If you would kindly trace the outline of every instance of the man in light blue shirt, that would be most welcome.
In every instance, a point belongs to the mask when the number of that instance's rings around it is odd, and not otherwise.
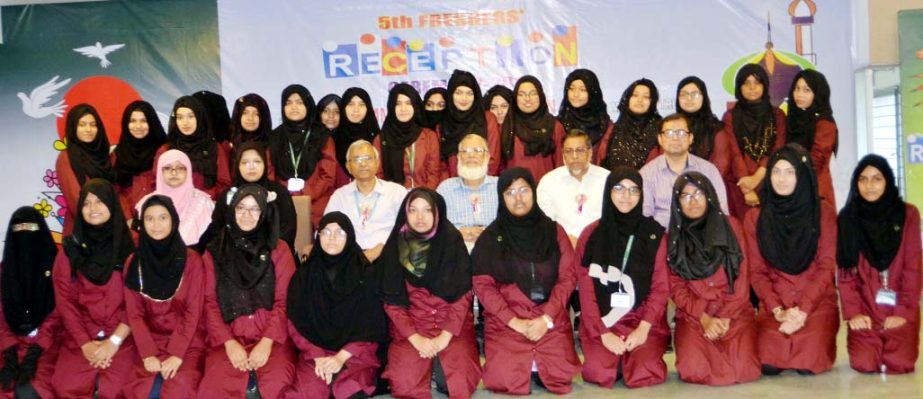
[[[667,229],[669,223],[674,181],[679,175],[687,171],[696,171],[701,173],[709,179],[714,187],[720,202],[721,211],[727,216],[728,212],[726,191],[724,183],[719,171],[713,164],[706,160],[688,152],[694,139],[694,132],[689,131],[688,122],[685,116],[679,113],[670,115],[663,119],[658,140],[663,154],[650,161],[639,170],[643,180],[643,215],[652,217],[659,223]]]
[[[436,190],[446,201],[448,218],[461,232],[470,251],[481,232],[495,219],[498,207],[497,176],[487,176],[488,164],[491,158],[486,140],[477,134],[468,134],[459,143],[457,162],[458,177],[449,178],[442,182]]]

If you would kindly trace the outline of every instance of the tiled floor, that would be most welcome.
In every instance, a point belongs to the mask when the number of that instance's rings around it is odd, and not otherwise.
[[[842,398],[883,399],[902,399],[923,398],[923,361],[917,360],[917,373],[899,376],[862,375],[849,368],[846,347],[844,323],[838,336],[838,350],[837,361],[832,371],[821,375],[813,376],[801,376],[791,372],[787,372],[775,377],[764,377],[756,382],[728,387],[708,387],[682,383],[673,368],[674,357],[671,353],[665,356],[670,373],[666,382],[658,386],[632,390],[619,383],[612,389],[604,389],[594,385],[585,383],[578,377],[574,384],[572,393],[564,397],[583,398],[612,398],[625,399],[640,398],[649,399],[654,398],[661,399],[672,398],[695,399],[754,398],[790,399],[808,398],[813,399]],[[494,395],[480,387],[473,398],[510,397],[502,395]],[[556,396],[533,386],[533,398],[551,398]],[[435,399],[446,397],[433,391]]]

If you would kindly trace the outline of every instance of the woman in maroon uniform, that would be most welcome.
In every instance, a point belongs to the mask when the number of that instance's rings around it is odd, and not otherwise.
[[[166,140],[166,134],[160,121],[154,109],[147,101],[135,101],[128,105],[123,112],[121,123],[122,129],[118,144],[115,150],[113,163],[115,184],[124,208],[130,211],[125,213],[127,218],[134,215],[133,208],[143,197],[154,191],[156,182],[155,156],[159,148]]]
[[[604,136],[611,135],[611,131],[614,125],[607,111],[607,105],[603,96],[598,78],[595,73],[587,69],[577,69],[570,73],[565,80],[563,96],[557,117],[566,132],[576,129],[586,132],[590,138],[593,146],[591,154],[595,156]],[[599,165],[600,159],[593,159],[594,163]]]
[[[520,167],[526,168],[537,182],[547,173],[562,163],[561,146],[565,132],[560,122],[549,112],[545,95],[540,81],[534,76],[528,75],[519,79],[514,87],[515,101],[502,125],[501,132],[501,152],[503,163],[501,169]]]
[[[157,157],[168,150],[173,149],[179,150],[188,156],[192,165],[192,177],[194,187],[208,194],[214,200],[221,191],[230,186],[231,182],[228,155],[224,147],[215,140],[205,108],[200,101],[190,95],[178,98],[174,105],[169,124],[167,143],[158,150]]]
[[[495,115],[484,109],[481,90],[476,78],[469,71],[454,70],[448,82],[447,92],[449,96],[441,123],[436,127],[440,138],[441,158],[446,167],[444,177],[457,177],[457,157],[458,145],[464,136],[471,134],[476,134],[482,137],[487,141],[490,158],[488,165],[488,175],[496,176],[500,165],[500,125]]]
[[[109,150],[109,142],[101,119],[95,108],[87,104],[78,104],[68,112],[65,124],[65,139],[68,145],[66,150],[59,153],[55,166],[60,184],[61,191],[68,206],[64,217],[63,236],[71,233],[79,213],[78,200],[82,186],[89,180],[95,178],[100,178],[112,182],[114,175]]]
[[[807,69],[801,71],[795,76],[788,97],[787,130],[786,142],[794,142],[799,144],[809,152],[812,159],[818,182],[819,193],[824,202],[835,208],[836,204],[832,180],[829,165],[831,156],[837,152],[838,144],[838,131],[830,103],[830,88],[824,75],[814,69]]]
[[[374,140],[373,144],[381,154],[381,167],[378,172],[378,177],[404,186],[408,188],[423,187],[435,189],[444,177],[444,166],[440,158],[439,137],[433,130],[423,127],[421,123],[423,108],[419,93],[409,84],[402,83],[396,85],[390,90],[387,105],[388,114],[385,119],[381,132]]]
[[[613,127],[601,138],[601,143],[597,148],[597,162],[602,166],[611,170],[619,166],[628,166],[638,170],[648,161],[654,158],[659,148],[657,140],[662,118],[657,109],[659,94],[655,84],[650,79],[642,78],[632,83],[623,93],[618,106],[620,114]]]

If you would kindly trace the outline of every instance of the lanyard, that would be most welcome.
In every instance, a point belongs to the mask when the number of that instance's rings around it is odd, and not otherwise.
[[[366,208],[364,213],[361,205],[358,189],[353,192],[356,205],[356,210],[359,217],[362,226],[365,227],[372,214],[377,206],[377,203],[380,198],[380,194],[373,191],[372,195],[373,194],[375,198],[370,208]]]
[[[309,137],[311,133],[310,128],[306,132],[304,140],[299,153],[297,157],[295,157],[295,153],[294,148],[290,142],[288,143],[290,150],[290,155],[294,171],[294,178],[298,179],[298,171],[301,159],[304,152],[304,147],[307,143]]]
[[[414,177],[415,165],[415,142],[410,145],[412,146],[405,148],[405,154],[407,157],[410,175],[411,183],[411,188],[415,187]]]
[[[625,253],[624,251],[623,258],[621,268],[621,272],[622,276],[624,276],[631,250],[633,245],[633,241],[634,235],[630,235],[627,243]],[[624,293],[625,291],[622,283],[622,279],[620,277],[619,282],[619,291]]]
[[[883,287],[886,290],[890,289],[889,288],[888,275],[888,269],[884,271],[880,272],[880,277],[882,281]]]

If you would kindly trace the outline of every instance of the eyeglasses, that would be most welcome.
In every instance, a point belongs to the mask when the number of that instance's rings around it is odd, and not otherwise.
[[[319,231],[319,235],[324,238],[329,239],[346,239],[347,235],[347,232],[341,229],[336,230],[326,229],[326,228]]]
[[[523,187],[509,189],[503,192],[504,196],[510,198],[516,197],[522,195],[526,195],[531,194],[532,190],[530,186],[521,186]]]
[[[462,153],[468,155],[481,155],[487,152],[487,148],[481,147],[473,147],[469,148],[459,149],[458,153]]]
[[[355,163],[356,164],[360,164],[371,161],[372,157],[369,155],[364,155],[360,156],[357,156],[350,159],[349,162]]]
[[[236,215],[241,216],[245,214],[249,214],[249,216],[254,217],[259,217],[262,211],[259,207],[254,207],[250,208],[238,205],[234,208]]]
[[[538,97],[539,93],[536,91],[532,91],[530,92],[521,92],[517,93],[517,97],[520,98],[525,98]]]
[[[661,134],[670,139],[681,138],[686,138],[690,134],[687,130],[681,129],[669,129],[661,132]]]
[[[259,166],[263,166],[263,164],[264,164],[262,160],[250,160],[248,161],[242,161],[241,163],[244,167],[249,168],[254,168]]]
[[[679,196],[680,201],[685,204],[688,204],[692,202],[700,203],[704,199],[704,195],[699,189],[691,193],[681,193]]]
[[[583,156],[588,152],[588,148],[584,147],[581,147],[577,148],[566,148],[562,150],[563,154],[566,156],[571,156],[569,157],[578,156]]]
[[[688,99],[695,100],[700,98],[703,97],[702,93],[700,92],[679,92],[679,97],[683,99]]]
[[[184,166],[171,167],[169,166],[165,166],[163,167],[162,168],[162,173],[167,174],[187,173],[187,168]]]
[[[641,188],[637,186],[626,186],[621,184],[617,184],[612,187],[612,191],[618,195],[640,196],[641,192]]]

